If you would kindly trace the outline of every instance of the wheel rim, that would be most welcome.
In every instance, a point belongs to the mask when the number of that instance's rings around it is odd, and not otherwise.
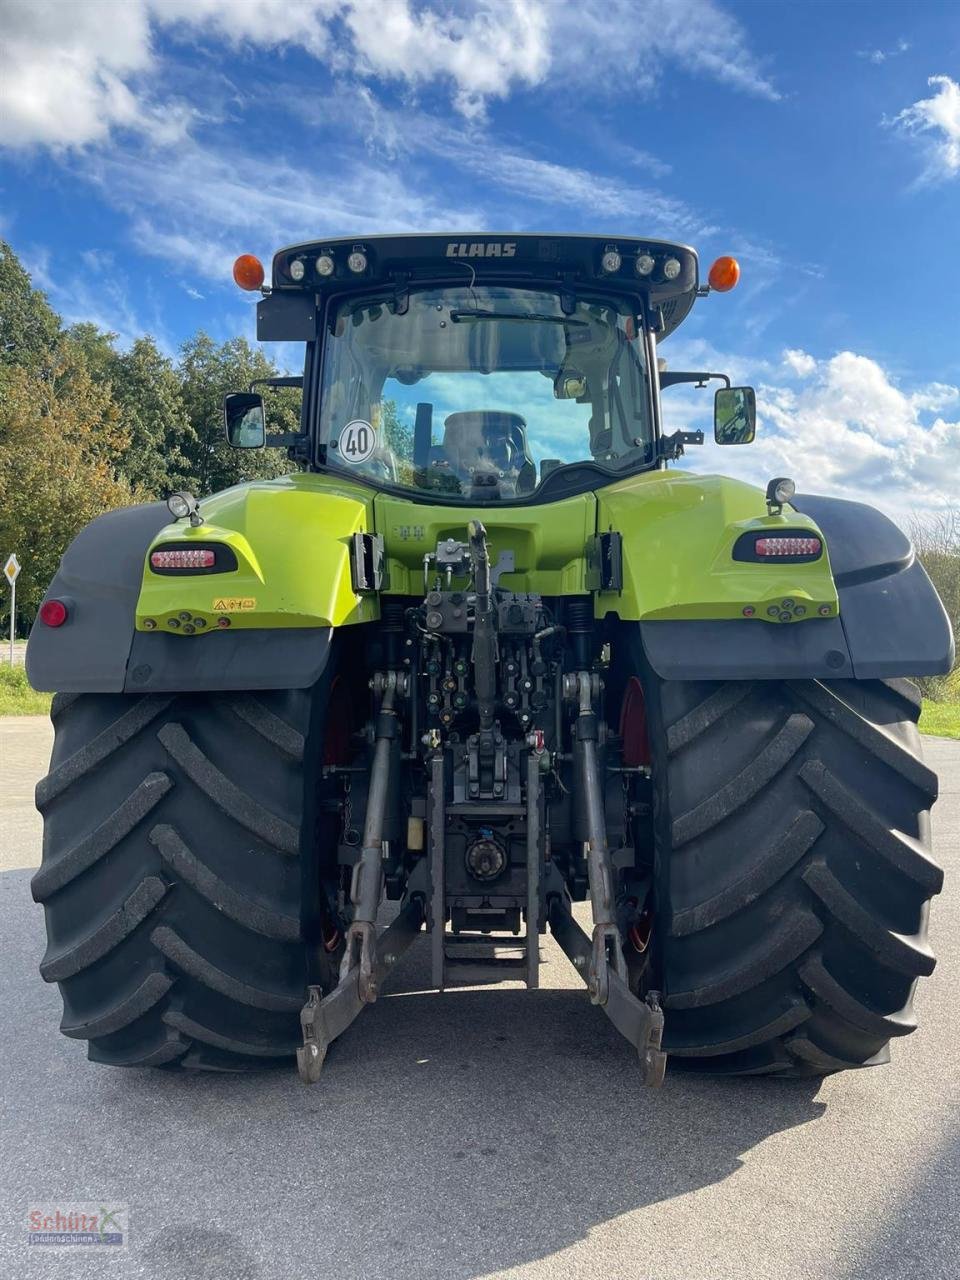
[[[650,765],[652,761],[649,739],[647,715],[644,695],[642,685],[638,677],[632,675],[627,682],[622,700],[619,727],[624,765],[631,768]]]
[[[339,675],[334,678],[331,685],[327,707],[322,764],[326,766],[345,765],[349,763],[351,741],[353,728],[353,706],[345,680]]]

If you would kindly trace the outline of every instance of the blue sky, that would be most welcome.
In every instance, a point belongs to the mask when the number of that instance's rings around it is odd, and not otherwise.
[[[762,425],[758,446],[733,453],[706,448],[688,461],[757,479],[791,473],[803,489],[862,494],[902,518],[952,502],[960,477],[960,7],[955,4],[723,4],[702,0],[433,0],[0,0],[0,227],[67,321],[91,319],[128,341],[150,331],[169,352],[200,326],[219,339],[253,332],[252,304],[231,284],[230,263],[243,250],[263,256],[297,238],[406,229],[563,230],[675,237],[698,247],[706,266],[717,253],[734,252],[743,264],[743,282],[732,295],[707,298],[662,352],[672,367],[717,367],[758,386]],[[709,403],[674,390],[669,406],[675,425],[707,422]]]

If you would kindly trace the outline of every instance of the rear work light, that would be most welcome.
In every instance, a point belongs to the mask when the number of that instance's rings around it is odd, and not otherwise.
[[[806,530],[786,530],[781,533],[774,534],[758,531],[753,531],[740,535],[733,548],[733,560],[757,563],[784,562],[807,562],[819,559],[823,553],[822,539]]]
[[[819,556],[822,548],[820,539],[812,536],[776,536],[758,538],[755,543],[755,551],[758,556],[768,558]]]
[[[185,569],[206,569],[214,567],[216,560],[214,551],[207,549],[191,549],[178,550],[161,550],[152,552],[150,558],[151,567],[156,570]]]

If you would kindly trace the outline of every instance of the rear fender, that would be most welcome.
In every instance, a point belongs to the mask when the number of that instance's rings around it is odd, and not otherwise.
[[[694,680],[816,678],[882,679],[942,674],[951,670],[955,659],[954,637],[946,611],[907,537],[882,513],[864,504],[834,498],[797,496],[791,504],[816,524],[825,538],[839,604],[839,617],[812,618],[786,627],[767,625],[757,620],[641,620],[639,627],[646,655],[657,674],[665,679]]]
[[[27,649],[26,669],[33,688],[59,692],[131,692],[295,688],[311,686],[325,668],[333,629],[375,620],[380,610],[376,596],[356,593],[350,576],[351,535],[372,529],[371,491],[305,474],[239,486],[202,501],[203,524],[193,529],[184,521],[171,524],[166,504],[156,503],[107,513],[83,529],[68,548],[46,595],[67,601],[68,621],[57,629],[35,622]],[[228,573],[168,576],[151,572],[148,552],[159,543],[227,545],[236,557],[237,568]],[[183,633],[185,615],[194,634]]]

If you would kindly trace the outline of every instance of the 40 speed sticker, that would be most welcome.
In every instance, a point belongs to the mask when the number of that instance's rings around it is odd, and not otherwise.
[[[357,419],[349,422],[342,429],[338,438],[338,450],[345,461],[351,464],[359,464],[370,458],[377,446],[377,434],[375,428],[365,420]]]

